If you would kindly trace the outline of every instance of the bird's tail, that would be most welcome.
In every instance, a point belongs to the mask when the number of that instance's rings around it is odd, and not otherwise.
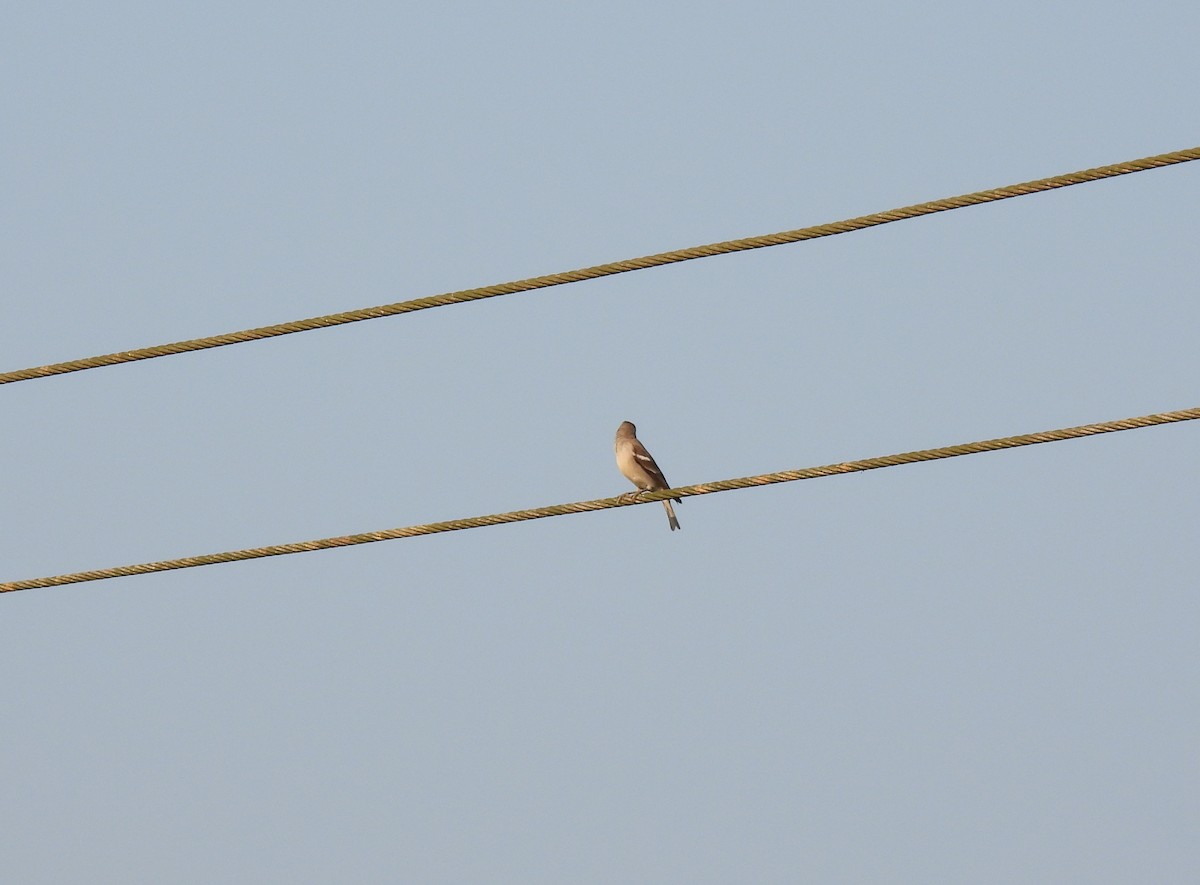
[[[672,504],[670,500],[664,500],[663,503],[668,515],[670,528],[673,531],[681,528],[673,508]]]

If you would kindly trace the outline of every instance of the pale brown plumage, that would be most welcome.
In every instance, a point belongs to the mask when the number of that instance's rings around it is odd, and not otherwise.
[[[666,490],[670,488],[664,474],[646,448],[636,437],[636,427],[630,422],[626,421],[621,424],[616,433],[615,444],[616,463],[621,473],[639,489],[645,491],[653,491]],[[680,528],[670,499],[663,502],[668,515],[670,528],[673,531]],[[681,503],[681,498],[674,498],[675,503]]]

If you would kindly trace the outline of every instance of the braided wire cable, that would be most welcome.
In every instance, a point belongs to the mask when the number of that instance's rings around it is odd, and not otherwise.
[[[1200,146],[1105,166],[908,206],[840,221],[776,233],[709,244],[515,281],[255,328],[0,373],[0,385],[112,365],[225,346],[350,323],[550,287],[707,257],[804,241],[964,207],[1006,199],[1200,159]]]
[[[634,498],[626,495],[397,528],[379,531],[166,560],[55,576],[0,583],[0,593],[48,587],[326,549],[594,511],[679,497],[689,497],[783,482],[811,479],[968,455],[1184,421],[1200,419],[1200,407],[1111,421],[820,466],[692,485],[664,491],[643,493]]]

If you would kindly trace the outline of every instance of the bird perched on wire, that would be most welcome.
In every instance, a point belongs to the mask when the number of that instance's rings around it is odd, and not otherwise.
[[[653,491],[666,490],[670,487],[662,471],[645,447],[636,437],[636,426],[628,421],[624,421],[618,428],[615,439],[615,452],[617,465],[622,474],[642,491]],[[670,529],[675,530],[681,528],[670,500],[663,500],[663,504],[668,514]],[[681,498],[674,498],[675,503],[681,503]]]

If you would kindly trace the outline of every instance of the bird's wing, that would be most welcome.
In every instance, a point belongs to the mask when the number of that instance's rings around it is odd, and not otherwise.
[[[661,484],[662,490],[670,487],[663,473],[653,458],[641,442],[635,439],[633,443],[633,455],[639,465],[655,480],[656,484]]]

